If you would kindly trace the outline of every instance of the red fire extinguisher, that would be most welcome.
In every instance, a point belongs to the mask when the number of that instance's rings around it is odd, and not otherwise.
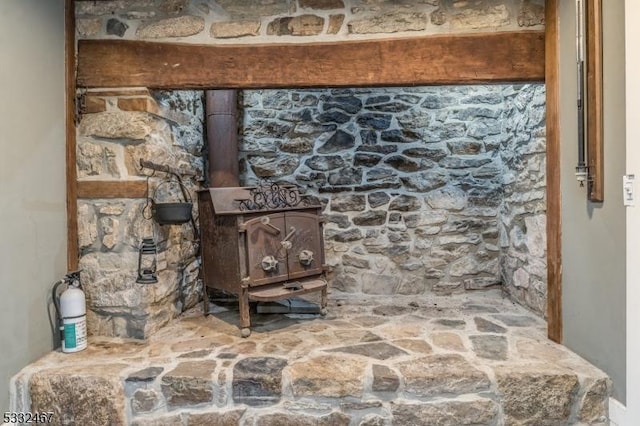
[[[84,292],[82,290],[80,280],[80,271],[76,271],[69,273],[61,280],[54,285],[53,290],[53,300],[57,314],[62,346],[62,352],[69,353],[81,351],[87,347],[86,305]],[[63,285],[67,287],[60,294],[60,289]]]

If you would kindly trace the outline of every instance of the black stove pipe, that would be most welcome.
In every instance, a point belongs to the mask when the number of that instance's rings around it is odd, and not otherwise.
[[[240,187],[239,175],[237,111],[237,90],[207,90],[205,94],[206,100],[206,119],[208,150],[208,177],[209,187]]]

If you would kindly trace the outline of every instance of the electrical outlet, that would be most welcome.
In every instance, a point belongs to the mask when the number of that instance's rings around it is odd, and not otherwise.
[[[623,198],[625,206],[635,206],[635,189],[634,187],[635,175],[632,174],[628,175],[623,175]]]

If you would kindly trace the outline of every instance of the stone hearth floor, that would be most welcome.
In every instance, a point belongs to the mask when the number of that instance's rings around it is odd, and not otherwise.
[[[191,310],[144,342],[110,338],[92,338],[88,350],[72,355],[53,352],[21,371],[12,382],[13,406],[18,411],[53,411],[53,424],[102,425],[229,425],[290,426],[319,425],[535,425],[608,424],[607,403],[611,381],[600,371],[569,350],[546,339],[546,323],[494,290],[446,297],[360,297],[332,295],[327,318],[312,315],[252,314],[252,336],[241,339],[237,311],[222,309],[206,318],[199,309]]]

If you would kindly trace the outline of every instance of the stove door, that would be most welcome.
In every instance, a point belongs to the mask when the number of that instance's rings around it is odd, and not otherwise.
[[[318,215],[304,212],[293,211],[291,212],[286,212],[285,218],[288,240],[291,245],[287,245],[288,249],[288,261],[289,280],[297,279],[322,273],[322,265],[324,262],[324,254],[321,237],[322,230]]]
[[[246,232],[245,245],[250,280],[248,285],[253,286],[285,281],[288,277],[288,269],[286,244],[281,243],[286,238],[285,217],[284,213],[275,213],[256,217],[245,222],[243,226]]]

